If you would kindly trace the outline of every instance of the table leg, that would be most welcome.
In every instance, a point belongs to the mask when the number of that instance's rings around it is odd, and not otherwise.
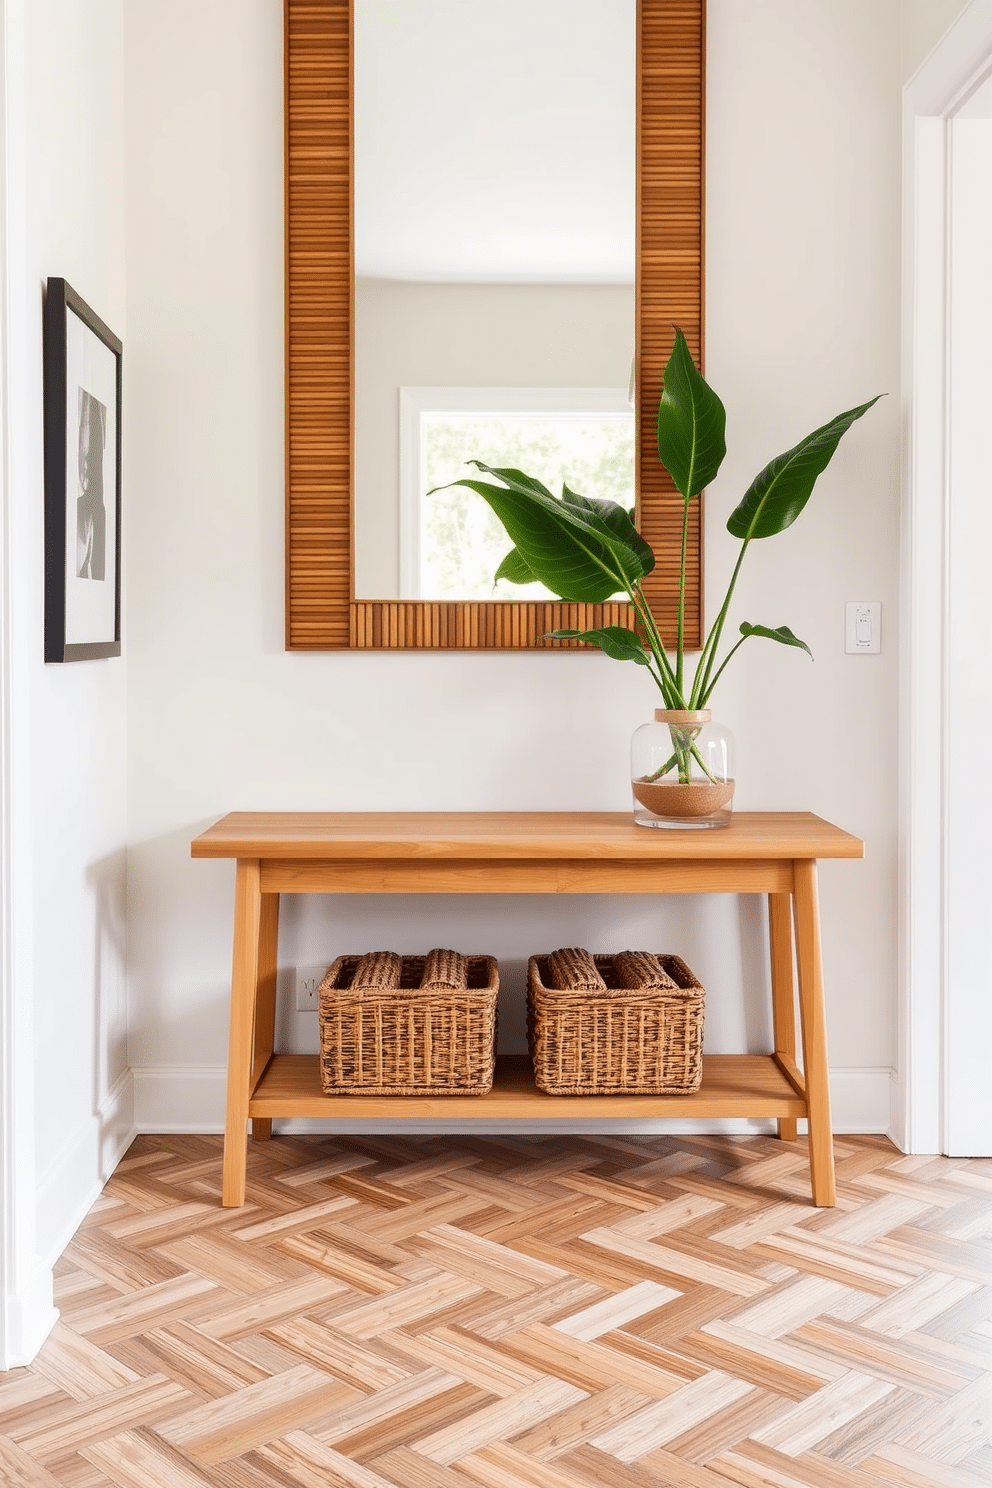
[[[257,983],[255,1003],[251,1088],[255,1087],[258,1078],[271,1058],[274,1051],[277,973],[279,894],[261,894]],[[252,1140],[265,1140],[271,1137],[271,1119],[252,1116],[251,1121]]]
[[[794,864],[794,896],[800,1015],[806,1084],[809,1135],[808,1139],[813,1199],[818,1207],[834,1206],[836,1199],[830,1110],[829,1081],[823,989],[816,864],[815,860],[797,860]]]
[[[261,917],[260,868],[259,861],[239,859],[237,863],[227,1082],[222,1201],[224,1207],[238,1207],[244,1203],[246,1172],[246,1144],[255,1000],[258,981]]]
[[[793,963],[792,908],[791,894],[785,893],[769,893],[768,902],[774,1049],[788,1067],[795,1068],[797,1047],[796,1042],[795,995]],[[797,1117],[779,1117],[777,1122],[779,1139],[794,1141],[797,1135]]]

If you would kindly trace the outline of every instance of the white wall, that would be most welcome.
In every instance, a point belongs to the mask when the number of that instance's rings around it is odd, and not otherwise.
[[[810,808],[865,838],[865,864],[822,864],[821,877],[831,1064],[849,1067],[892,1064],[895,1038],[896,726],[898,552],[900,71],[898,4],[845,1],[795,4],[792,0],[710,0],[708,46],[707,231],[707,373],[728,404],[728,459],[707,500],[707,592],[716,604],[737,549],[723,529],[723,515],[764,462],[836,412],[883,392],[888,395],[847,435],[798,524],[750,554],[736,609],[741,619],[788,625],[812,647],[815,663],[755,643],[724,694],[744,745],[741,776],[760,784],[763,805]],[[876,657],[844,655],[844,603],[851,598],[882,601],[882,653]]]
[[[901,47],[902,78],[908,81],[948,30],[959,14],[967,7],[969,0],[902,0],[901,11],[902,24]]]
[[[20,1069],[16,1119],[19,1147],[30,1147],[37,1210],[19,1204],[14,1223],[22,1236],[29,1233],[39,1263],[50,1268],[113,1168],[127,1134],[125,1008],[126,691],[124,659],[54,666],[43,663],[43,512],[42,295],[48,276],[63,276],[118,333],[124,330],[123,219],[123,40],[121,0],[32,0],[5,4],[6,211],[7,550],[10,664],[6,702],[12,719],[11,794],[13,948],[11,1000]],[[21,1340],[32,1337],[28,1319]]]
[[[356,406],[356,487],[361,496],[355,539],[356,596],[364,598],[393,598],[400,594],[399,519],[399,388],[403,386],[439,387],[628,387],[635,340],[633,287],[618,285],[482,284],[443,284],[359,279],[356,285],[355,367]]]
[[[188,840],[219,814],[234,808],[628,809],[627,739],[656,702],[641,674],[598,655],[285,654],[282,644],[282,376],[281,7],[278,0],[179,0],[168,7],[132,0],[126,12],[129,544],[130,1047],[139,1125],[170,1127],[221,1121],[233,867],[189,860]],[[884,1128],[895,1042],[896,622],[900,6],[894,1],[711,0],[709,5],[707,371],[729,406],[731,456],[707,503],[707,588],[712,615],[734,554],[722,525],[744,486],[766,460],[841,409],[886,390],[891,396],[854,429],[796,529],[752,553],[735,618],[791,626],[811,644],[817,661],[755,641],[726,679],[717,703],[740,740],[740,808],[810,808],[867,838],[867,863],[825,864],[821,874],[829,1033],[839,1121],[850,1129]],[[288,901],[281,950],[283,967],[373,945],[422,946],[431,941],[494,951],[506,959],[511,987],[503,1038],[519,1048],[521,963],[528,952],[575,940],[605,947],[634,942],[680,949],[712,989],[707,1025],[709,1048],[759,1047],[768,1033],[762,967],[764,929],[757,901],[456,899]],[[849,597],[883,600],[883,654],[845,658],[842,608]],[[286,1045],[315,1048],[316,1027],[283,1008]]]

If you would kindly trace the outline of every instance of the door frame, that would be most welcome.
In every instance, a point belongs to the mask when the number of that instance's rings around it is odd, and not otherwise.
[[[906,1152],[945,1152],[948,1148],[948,1054],[946,1033],[951,1002],[949,888],[954,867],[951,805],[947,767],[951,722],[949,686],[950,591],[948,565],[952,496],[948,461],[951,396],[949,373],[950,120],[992,73],[992,0],[972,0],[903,91],[903,307],[902,311],[903,493],[901,552],[899,981],[900,985],[898,1091],[893,1107],[893,1137]]]

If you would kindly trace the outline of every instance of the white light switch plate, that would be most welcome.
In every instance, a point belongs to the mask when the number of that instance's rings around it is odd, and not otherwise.
[[[847,654],[872,654],[880,652],[880,625],[881,605],[880,601],[850,601],[846,603],[845,623],[845,650]]]

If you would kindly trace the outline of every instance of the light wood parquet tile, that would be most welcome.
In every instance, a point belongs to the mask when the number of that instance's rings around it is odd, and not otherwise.
[[[821,1356],[834,1359],[838,1368],[852,1364],[879,1377],[910,1386],[922,1394],[941,1399],[958,1391],[977,1375],[975,1367],[963,1364],[948,1366],[941,1357],[928,1349],[923,1335],[917,1334],[913,1343],[891,1340],[858,1325],[822,1320],[799,1328],[793,1337],[808,1342]]]
[[[712,1414],[667,1443],[668,1454],[683,1462],[692,1462],[702,1465],[709,1463],[723,1450],[742,1440],[752,1438],[756,1430],[773,1418],[781,1408],[781,1399],[776,1393],[755,1388],[728,1406]],[[640,1459],[643,1464],[651,1457],[650,1453]]]
[[[684,1380],[696,1379],[706,1372],[706,1367],[688,1358],[680,1346],[678,1352],[620,1329],[603,1336],[618,1354],[644,1361],[665,1372]]]
[[[243,1455],[258,1446],[328,1412],[345,1406],[360,1398],[360,1392],[307,1365],[300,1364],[240,1389],[176,1414],[158,1426],[159,1434],[199,1462],[212,1463]]]
[[[60,1321],[55,1325],[42,1356],[36,1363],[34,1374],[25,1378],[26,1383],[34,1379],[40,1384],[46,1379],[76,1400],[88,1399],[137,1381],[140,1375],[119,1358],[108,1353]],[[5,1391],[0,1388],[0,1411],[5,1409]]]
[[[776,1358],[766,1345],[759,1348],[753,1336],[738,1333],[736,1340],[729,1329],[721,1336],[712,1323],[697,1332],[685,1335],[680,1344],[680,1351],[704,1368],[719,1370],[774,1392],[778,1398],[801,1400],[818,1390],[824,1381],[821,1373],[813,1374],[806,1368],[797,1368],[794,1357],[791,1363]],[[815,1368],[817,1361],[811,1355],[809,1364]]]
[[[213,1136],[162,1136],[137,1140],[55,1269],[60,1320],[32,1368],[0,1376],[0,1488],[730,1488],[986,1488],[992,1480],[992,1162],[903,1157],[881,1138],[837,1138],[838,1208],[818,1211],[809,1202],[805,1149],[769,1138],[485,1137],[278,1138],[250,1146],[248,1201],[240,1211],[220,1208],[221,1140]]]
[[[605,1289],[591,1282],[569,1276],[564,1281],[534,1290],[530,1295],[490,1309],[485,1317],[474,1324],[474,1331],[481,1337],[492,1340],[540,1321],[558,1322],[568,1317],[574,1309],[581,1308],[595,1299],[601,1299]]]
[[[896,1389],[881,1398],[875,1404],[860,1411],[857,1416],[820,1440],[816,1449],[819,1454],[840,1463],[859,1465],[878,1448],[883,1447],[896,1436],[902,1437],[911,1431],[914,1424],[919,1420],[921,1407],[918,1395],[913,1389]]]
[[[39,1462],[23,1449],[7,1437],[0,1435],[0,1479],[7,1488],[60,1488],[59,1481]]]
[[[961,1469],[966,1470],[980,1477],[984,1477],[987,1482],[992,1482],[992,1446],[983,1446],[968,1454],[958,1465]]]
[[[260,1449],[258,1456],[264,1464],[280,1473],[279,1481],[305,1488],[394,1488],[394,1484],[371,1468],[361,1464],[301,1432],[294,1432],[283,1438],[274,1440]]]
[[[632,1417],[591,1439],[591,1444],[622,1462],[632,1462],[644,1456],[654,1448],[668,1444],[699,1423],[724,1410],[752,1392],[755,1387],[748,1382],[716,1371],[709,1371],[662,1401],[649,1404]]]
[[[427,1431],[433,1435],[439,1435],[477,1409],[485,1398],[482,1392],[467,1384],[452,1384],[424,1405],[410,1407],[407,1411],[394,1414],[386,1422],[380,1418],[363,1430],[335,1441],[336,1448],[354,1461],[367,1463],[384,1452],[408,1442],[420,1432]]]
[[[769,1423],[753,1434],[754,1440],[771,1446],[787,1456],[794,1457],[810,1450],[839,1428],[860,1417],[865,1410],[894,1393],[897,1388],[891,1383],[850,1369],[804,1401],[794,1404],[782,1411]]]
[[[657,1364],[623,1354],[607,1345],[574,1338],[540,1324],[522,1332],[504,1337],[503,1346],[512,1357],[528,1361],[543,1374],[554,1374],[581,1388],[593,1391],[605,1388],[612,1383],[621,1383],[651,1399],[664,1398],[684,1385],[684,1377],[661,1368]]]
[[[976,1475],[962,1468],[940,1463],[926,1456],[895,1445],[888,1445],[867,1461],[864,1467],[875,1474],[874,1482],[886,1485],[896,1484],[901,1488],[986,1488],[989,1480],[986,1476]]]
[[[72,1455],[80,1447],[113,1435],[133,1424],[148,1424],[169,1416],[188,1398],[187,1392],[177,1383],[162,1376],[151,1376],[94,1399],[51,1408],[43,1418],[31,1420],[9,1430],[9,1437],[36,1459],[47,1464],[59,1458]]]
[[[712,1467],[731,1482],[745,1488],[879,1488],[879,1480],[871,1469],[836,1464],[825,1458],[808,1456],[790,1458],[763,1444],[747,1441],[713,1460]]]
[[[43,1414],[54,1400],[65,1399],[65,1393],[54,1383],[38,1372],[15,1371],[8,1378],[9,1382],[0,1388],[0,1435],[10,1426],[16,1426],[33,1416]]]
[[[146,1366],[160,1370],[182,1384],[194,1395],[212,1399],[241,1389],[267,1377],[266,1371],[233,1348],[212,1338],[198,1328],[183,1321],[178,1321],[166,1328],[157,1328],[118,1347],[118,1354],[129,1360],[145,1360]]]
[[[590,1340],[631,1323],[636,1319],[654,1311],[680,1296],[680,1292],[652,1280],[646,1280],[637,1283],[557,1321],[553,1326],[559,1331],[575,1338]]]
[[[538,1380],[545,1371],[521,1362],[506,1345],[499,1349],[491,1347],[465,1329],[449,1328],[434,1328],[430,1334],[404,1334],[397,1332],[381,1334],[377,1340],[378,1347],[387,1347],[393,1357],[408,1361],[408,1370],[426,1365],[434,1366],[456,1374],[467,1382],[496,1397],[508,1396]]]
[[[509,1396],[485,1406],[451,1425],[412,1442],[413,1448],[426,1458],[448,1465],[491,1442],[510,1438],[586,1398],[588,1393],[553,1376],[546,1376],[533,1385],[529,1385]]]
[[[514,1446],[518,1451],[543,1463],[556,1460],[617,1422],[627,1419],[648,1404],[650,1398],[627,1386],[606,1384],[571,1406],[561,1410],[514,1438]]]
[[[577,1476],[557,1463],[538,1462],[513,1444],[501,1443],[488,1445],[462,1460],[458,1465],[471,1482],[489,1488],[589,1488],[589,1480]]]

